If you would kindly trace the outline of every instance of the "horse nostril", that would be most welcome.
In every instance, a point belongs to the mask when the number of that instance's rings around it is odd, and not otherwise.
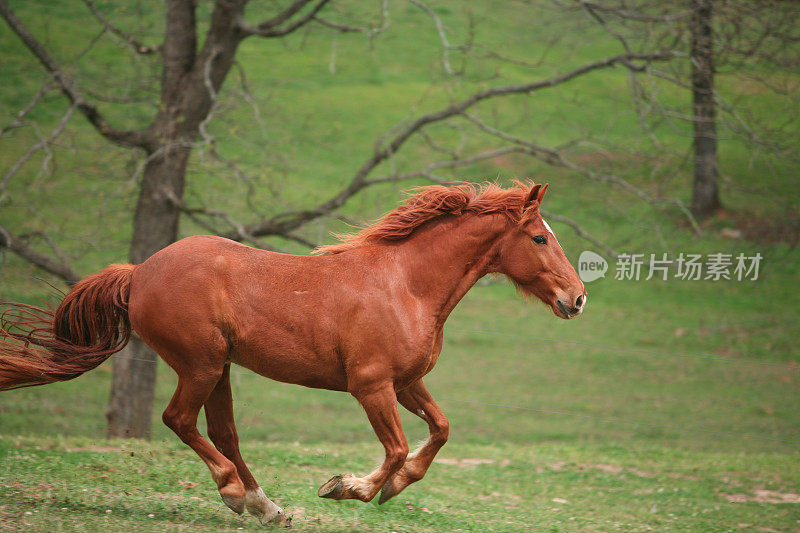
[[[582,306],[583,302],[583,295],[579,295],[576,301],[576,305],[579,309]]]

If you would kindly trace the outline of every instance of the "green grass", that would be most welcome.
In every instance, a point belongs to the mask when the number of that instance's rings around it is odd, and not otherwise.
[[[268,494],[284,507],[299,531],[614,531],[711,531],[766,528],[787,531],[797,529],[796,505],[753,502],[731,503],[728,498],[751,497],[756,488],[772,491],[766,495],[779,498],[800,481],[791,461],[781,454],[734,455],[624,446],[541,443],[524,447],[500,444],[447,446],[427,478],[383,506],[350,501],[334,502],[318,499],[313,488],[327,479],[332,469],[360,471],[370,468],[378,457],[373,447],[358,443],[321,446],[294,442],[258,444],[249,442],[242,449]],[[194,455],[173,442],[104,442],[80,438],[34,439],[2,437],[0,448],[4,461],[0,475],[3,524],[19,530],[57,531],[176,530],[210,531],[262,529],[253,517],[237,517],[215,498],[213,482],[198,469]]]
[[[675,208],[654,209],[619,191],[531,159],[508,157],[463,168],[454,177],[481,180],[531,176],[552,182],[545,207],[573,218],[621,252],[762,253],[760,279],[746,282],[616,281],[613,264],[606,278],[589,284],[590,303],[580,320],[560,321],[540,305],[521,301],[507,284],[478,285],[448,321],[443,355],[426,382],[451,421],[451,439],[425,479],[386,505],[318,500],[315,489],[335,473],[369,471],[382,453],[360,407],[347,395],[272,383],[238,368],[232,377],[242,451],[268,494],[285,507],[301,531],[613,531],[799,530],[800,504],[753,501],[766,494],[800,494],[800,351],[797,342],[799,250],[772,240],[768,230],[791,218],[800,197],[796,166],[767,156],[738,141],[725,139],[720,147],[725,213],[704,225],[704,235],[694,236]],[[448,83],[442,74],[439,42],[428,16],[409,4],[394,5],[390,29],[370,47],[362,37],[316,31],[286,40],[246,40],[239,53],[267,129],[263,134],[237,91],[238,74],[232,73],[222,93],[222,113],[210,126],[220,151],[252,175],[247,184],[230,179],[227,168],[193,156],[188,177],[187,203],[228,211],[245,222],[276,211],[312,206],[340,188],[371,153],[374,140],[413,111],[419,115],[477,88],[542,78],[621,51],[618,44],[578,17],[529,10],[516,3],[449,2],[435,5],[455,44],[466,38],[468,10],[479,20],[475,39],[512,57],[534,61],[552,39],[556,44],[537,69],[507,63],[496,69],[475,49],[462,82]],[[0,394],[0,530],[198,530],[255,529],[254,519],[236,517],[221,503],[203,463],[157,421],[151,442],[106,441],[104,415],[110,382],[110,363],[73,382]],[[82,274],[126,258],[137,185],[129,180],[138,160],[127,151],[109,147],[77,116],[54,149],[53,173],[38,174],[41,156],[34,157],[0,197],[0,222],[19,234],[47,229]],[[688,123],[655,124],[663,143],[678,153],[650,179],[655,153],[629,106],[625,71],[614,69],[585,76],[559,88],[481,105],[478,112],[512,131],[553,146],[580,135],[605,138],[611,146],[583,145],[570,154],[583,164],[619,174],[654,195],[689,199]],[[129,60],[112,41],[102,39],[79,63],[73,61],[99,29],[80,5],[12,1],[20,16],[89,87],[96,83],[110,94],[123,95],[129,78],[146,94],[154,67],[148,60]],[[6,28],[0,24],[0,122],[7,123],[41,83],[40,68]],[[47,295],[50,278],[10,254],[0,257],[0,300],[34,301]],[[351,200],[342,211],[356,220],[373,218],[400,201],[399,186],[381,186]],[[161,2],[143,2],[140,11],[102,4],[123,27],[147,29],[152,44],[161,26]],[[767,122],[780,124],[794,113],[780,97],[749,87],[741,104]],[[32,128],[21,128],[1,139],[0,168],[6,169],[36,139]],[[119,126],[141,125],[153,111],[150,105],[101,105]],[[53,96],[31,114],[46,132],[55,125],[66,106]],[[175,388],[174,374],[161,364],[153,416],[156,421]],[[430,149],[418,140],[396,157],[400,171],[433,159]],[[354,2],[336,2],[330,18],[365,21],[377,17]],[[323,242],[345,225],[327,218],[303,228],[303,236]],[[564,248],[573,260],[588,246],[565,226],[552,223]],[[742,226],[766,230],[754,240],[722,238],[720,230]],[[404,412],[403,422],[410,444],[426,437],[425,425]],[[686,112],[688,95],[659,84],[663,101]],[[736,97],[744,81],[726,72],[718,84],[727,97]],[[457,145],[458,134],[436,126],[441,143]],[[184,219],[182,235],[203,232]],[[301,252],[292,244],[273,238],[270,244]],[[334,38],[337,52],[334,73],[329,67]],[[495,146],[486,139],[473,142],[479,150]]]
[[[792,315],[775,320],[749,304],[758,291],[772,297],[766,282],[721,292],[717,283],[683,283],[668,288],[652,282],[626,283],[609,280],[590,285],[590,306],[580,320],[560,321],[542,307],[517,300],[507,285],[476,286],[448,322],[444,354],[426,382],[452,422],[451,439],[424,480],[385,506],[319,500],[314,490],[331,475],[342,472],[366,473],[383,453],[358,405],[348,395],[277,384],[237,368],[232,377],[242,451],[262,484],[304,530],[424,531],[465,530],[518,531],[522,529],[565,531],[647,530],[708,531],[755,527],[789,530],[797,527],[798,503],[756,502],[760,490],[797,495],[800,478],[798,464],[800,385]],[[10,528],[47,530],[136,528],[146,530],[256,528],[255,520],[233,516],[219,500],[203,463],[161,424],[156,424],[152,443],[105,440],[103,414],[110,377],[109,364],[72,382],[5,393],[0,398],[0,491],[5,523]],[[174,375],[162,364],[157,391],[155,419],[175,388]],[[423,423],[403,412],[403,424],[411,445],[426,437]],[[661,302],[632,318],[626,310],[649,297]],[[674,354],[711,356],[725,361],[679,357]],[[753,365],[736,360],[770,362],[786,366]],[[733,504],[728,497],[753,500]],[[773,279],[775,289],[787,280]]]

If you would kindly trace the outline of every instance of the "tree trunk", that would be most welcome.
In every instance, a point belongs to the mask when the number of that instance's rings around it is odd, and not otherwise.
[[[110,401],[106,412],[108,436],[122,438],[142,438],[149,439],[151,435],[151,420],[156,372],[157,355],[135,334],[131,338],[129,344],[113,358],[113,376]]]
[[[190,151],[189,147],[171,148],[162,148],[159,156],[151,156],[146,166],[135,215],[130,257],[132,263],[139,264],[156,252],[177,240],[180,211],[171,198],[181,198],[184,186],[186,166]],[[129,345],[113,358],[113,376],[110,400],[106,414],[108,425],[107,432],[110,437],[133,438],[149,438],[151,433],[151,420],[155,383],[157,356],[138,336],[133,336]]]
[[[199,55],[197,49],[195,10],[196,2],[192,0],[168,0],[167,5],[165,40],[162,48],[163,64],[159,112],[147,132],[154,146],[150,147],[135,214],[130,259],[132,263],[139,264],[177,239],[180,214],[179,204],[182,200],[187,162],[194,142],[199,136],[200,126],[213,110],[216,96],[232,66],[242,36],[238,23],[243,15],[245,0],[231,0],[216,3],[207,36]],[[151,417],[155,383],[157,355],[138,338],[134,338],[128,348],[114,359],[111,397],[107,411],[108,435],[112,437],[135,438],[149,438],[151,431]]]
[[[713,0],[692,0],[693,10],[691,25],[691,49],[694,128],[694,176],[692,210],[697,217],[705,217],[716,211],[720,206],[718,187],[717,142],[715,117],[713,48],[711,23]]]

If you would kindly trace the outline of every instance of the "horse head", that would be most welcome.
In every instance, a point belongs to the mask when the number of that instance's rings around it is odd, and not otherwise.
[[[535,296],[551,308],[556,316],[566,319],[573,318],[581,313],[586,303],[587,293],[584,285],[562,249],[553,231],[538,211],[548,185],[537,185],[531,187],[525,198],[522,217],[503,237],[499,244],[496,262],[494,270],[509,277],[523,294]]]

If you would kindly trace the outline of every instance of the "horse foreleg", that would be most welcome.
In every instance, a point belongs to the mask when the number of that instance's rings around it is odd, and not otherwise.
[[[217,486],[224,503],[234,511],[240,514],[244,511],[246,491],[235,465],[204,438],[200,434],[196,426],[199,411],[218,382],[222,372],[220,371],[179,374],[177,388],[170,403],[163,414],[163,421],[180,439],[194,450],[207,465]]]
[[[423,478],[439,450],[446,443],[449,433],[449,423],[445,415],[434,401],[421,380],[405,390],[397,394],[397,400],[408,410],[426,421],[429,427],[430,436],[420,448],[409,455],[402,468],[387,481],[382,490],[379,502],[381,504],[398,494],[409,485]]]
[[[240,454],[238,435],[235,427],[232,396],[230,384],[230,364],[226,364],[219,380],[206,401],[204,405],[207,423],[208,436],[220,452],[234,464],[246,491],[245,506],[248,512],[265,524],[283,515],[283,510],[266,496],[256,481]]]
[[[356,499],[366,502],[371,500],[391,476],[400,469],[408,454],[408,446],[402,430],[395,393],[391,382],[377,389],[372,389],[368,392],[360,391],[351,391],[364,409],[375,432],[385,449],[385,459],[381,466],[365,477],[361,478],[348,474],[333,477],[319,489],[318,496],[340,500],[345,499]]]

